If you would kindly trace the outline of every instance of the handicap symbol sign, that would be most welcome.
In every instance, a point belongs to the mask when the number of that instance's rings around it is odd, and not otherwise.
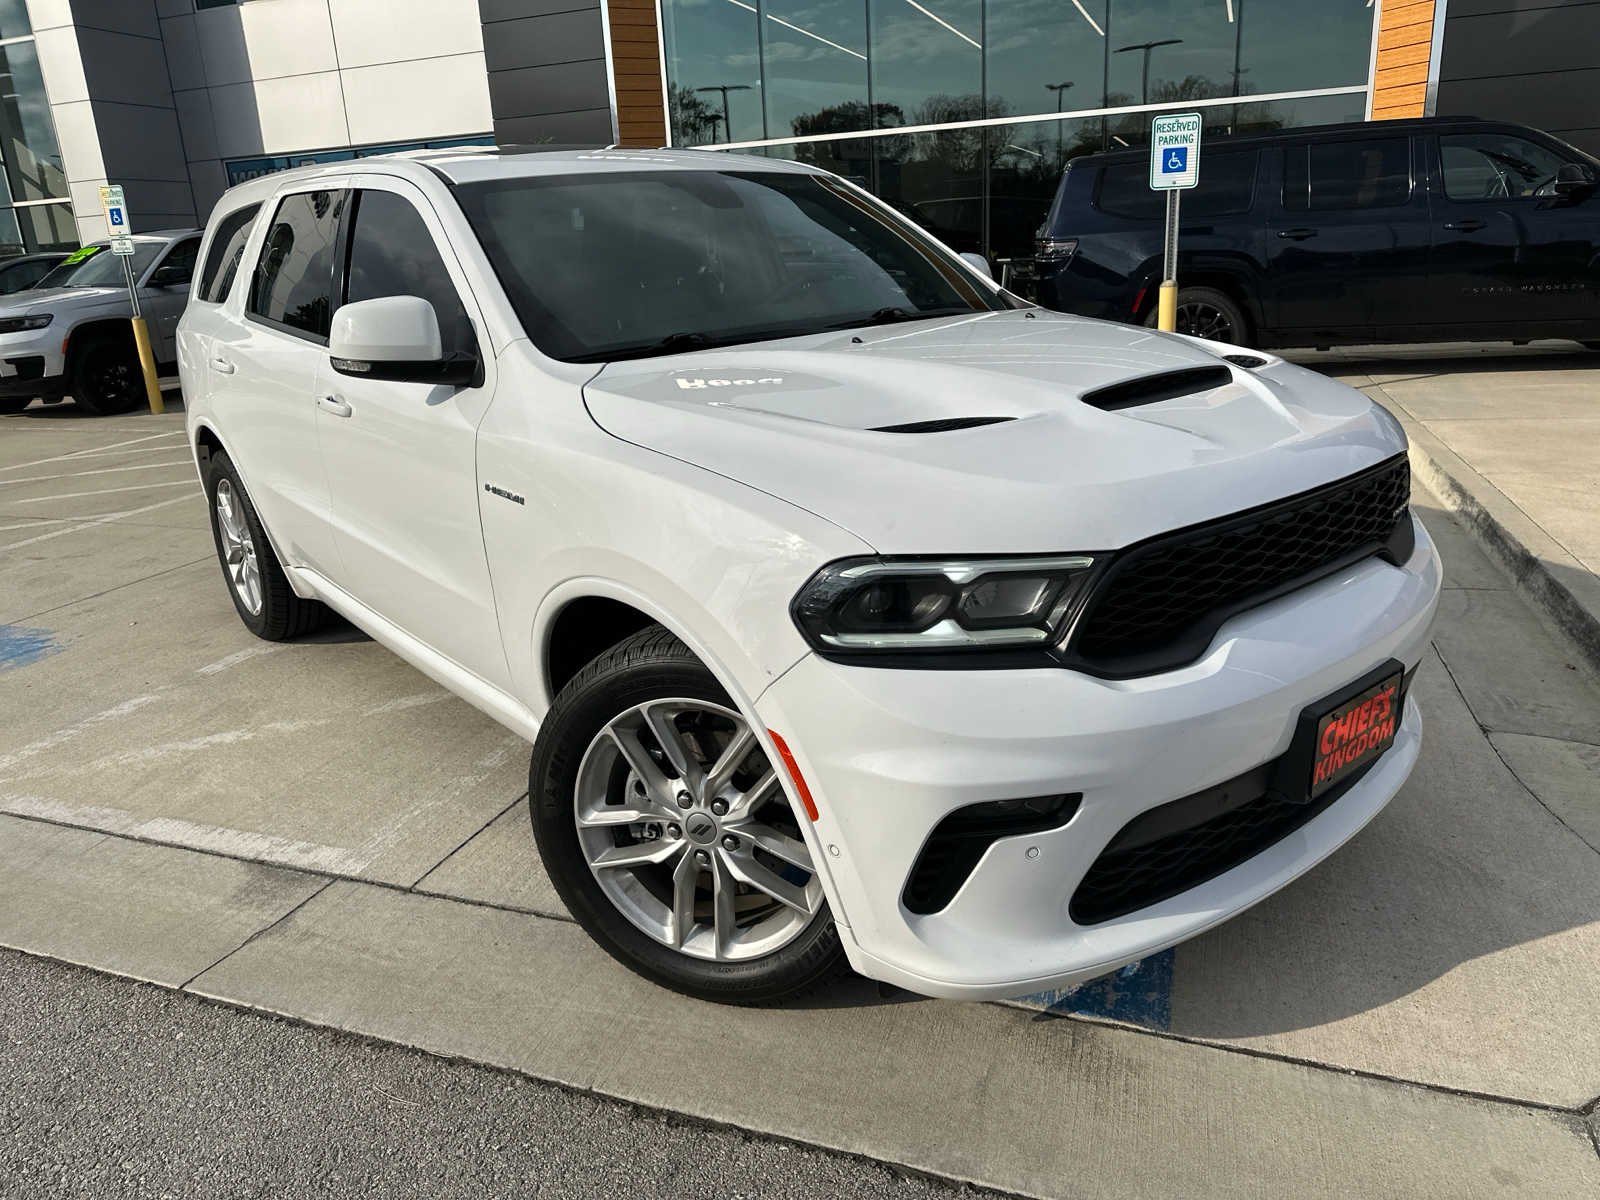
[[[123,210],[119,207],[110,207],[109,212],[110,224],[114,227],[124,225]]]
[[[1163,174],[1185,173],[1187,166],[1188,146],[1170,148],[1164,152],[1161,168]]]

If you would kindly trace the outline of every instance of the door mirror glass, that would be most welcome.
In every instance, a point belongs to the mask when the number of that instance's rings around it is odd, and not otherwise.
[[[192,278],[192,271],[181,266],[168,264],[162,266],[153,272],[148,282],[148,287],[163,288],[181,286],[187,286]]]
[[[970,251],[961,253],[961,257],[970,266],[986,278],[992,280],[993,276],[992,270],[987,260],[983,255]]]
[[[391,296],[344,304],[333,315],[329,343],[331,366],[342,374],[360,378],[440,384],[466,385],[476,375],[477,363],[470,355],[444,355],[437,316],[431,303],[416,296]]]
[[[1554,190],[1557,195],[1566,196],[1582,196],[1594,191],[1597,183],[1595,174],[1587,165],[1576,163],[1566,163],[1559,168],[1554,183]]]

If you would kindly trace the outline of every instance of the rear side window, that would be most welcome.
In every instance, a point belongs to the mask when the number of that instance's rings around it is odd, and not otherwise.
[[[218,222],[201,275],[195,298],[214,303],[221,303],[230,292],[249,233],[261,205],[254,204],[230,213]]]
[[[1184,219],[1244,213],[1250,210],[1259,156],[1258,151],[1234,151],[1202,157],[1199,184],[1184,193],[1180,210]],[[1106,213],[1136,219],[1156,220],[1164,218],[1165,194],[1150,190],[1148,165],[1143,162],[1110,166],[1102,169],[1096,206]]]
[[[1318,143],[1307,146],[1292,146],[1285,148],[1283,204],[1286,209],[1305,211],[1354,210],[1393,207],[1406,204],[1411,196],[1410,143],[1406,136]]]
[[[353,219],[345,300],[351,302],[401,295],[417,296],[429,302],[437,315],[444,354],[471,352],[476,347],[471,323],[430,232],[419,213],[408,200],[396,194],[378,190],[360,190]]]
[[[50,271],[55,264],[47,259],[16,264],[0,274],[0,294],[9,294],[32,287]]]
[[[332,312],[331,295],[340,217],[348,193],[341,191],[318,191],[288,195],[279,203],[251,280],[249,312],[266,321],[315,340],[326,341]]]

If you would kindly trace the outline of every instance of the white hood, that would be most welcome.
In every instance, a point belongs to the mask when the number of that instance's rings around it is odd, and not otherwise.
[[[887,554],[1033,553],[1113,549],[1164,531],[1265,503],[1356,472],[1404,450],[1398,423],[1359,392],[1273,358],[1257,370],[1231,366],[1232,381],[1196,393],[1108,412],[1079,399],[1103,386],[1181,368],[1229,366],[1202,342],[1032,309],[903,324],[610,364],[583,389],[593,419],[614,435],[751,485],[823,516]],[[880,432],[886,426],[983,416],[1010,420],[945,432]]]

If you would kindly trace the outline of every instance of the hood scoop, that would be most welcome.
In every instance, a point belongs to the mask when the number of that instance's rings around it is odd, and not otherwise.
[[[1015,420],[1010,416],[973,416],[969,417],[947,418],[876,427],[871,431],[904,434],[922,434],[952,431],[1000,423]]]
[[[1116,411],[1160,402],[1215,389],[1233,382],[1233,376],[1229,368],[1220,365],[1175,370],[1129,379],[1084,393],[1081,398],[1083,403],[1105,411]]]

